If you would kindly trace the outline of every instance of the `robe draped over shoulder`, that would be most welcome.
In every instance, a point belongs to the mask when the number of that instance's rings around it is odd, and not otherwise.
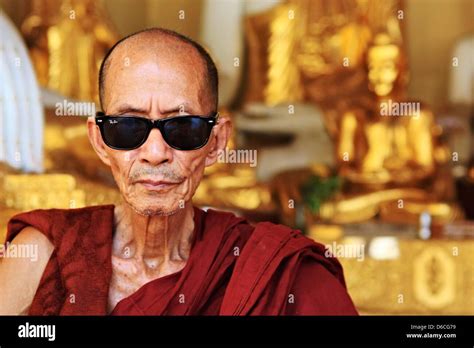
[[[194,206],[194,237],[189,258],[181,271],[148,282],[131,295],[121,300],[112,311],[111,315],[358,315],[356,310],[346,290],[342,269],[337,259],[324,257],[325,248],[291,228],[266,222],[253,225],[231,213],[212,210],[204,211]],[[29,315],[107,315],[108,295],[112,272],[111,253],[114,228],[114,205],[105,205],[74,209],[60,209],[36,210],[16,215],[8,223],[6,243],[12,240],[24,227],[31,226],[43,233],[55,247],[44,272],[29,311]]]

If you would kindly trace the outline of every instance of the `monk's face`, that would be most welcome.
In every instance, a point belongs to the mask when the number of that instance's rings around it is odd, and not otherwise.
[[[142,42],[117,47],[112,54],[111,61],[106,77],[103,111],[108,115],[134,115],[155,120],[173,116],[191,114],[208,115],[214,111],[215,106],[207,82],[204,62],[193,48],[184,44],[166,40],[161,44]],[[109,166],[124,199],[135,211],[143,215],[170,215],[184,207],[184,203],[190,201],[203,175],[204,168],[216,162],[218,150],[224,150],[230,131],[230,122],[223,117],[213,129],[208,143],[200,149],[188,151],[175,150],[168,145],[157,128],[152,129],[145,143],[135,150],[115,150],[107,146],[103,141],[98,128],[92,119],[88,120],[89,137],[93,146],[104,163]]]

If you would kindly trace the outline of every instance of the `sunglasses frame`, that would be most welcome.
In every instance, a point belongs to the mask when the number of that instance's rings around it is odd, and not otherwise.
[[[209,115],[184,115],[154,120],[143,117],[131,115],[107,115],[103,112],[97,112],[95,118],[95,122],[99,129],[104,143],[109,147],[116,150],[128,151],[136,149],[142,146],[147,140],[152,129],[157,128],[160,132],[167,145],[174,149],[182,151],[190,151],[199,149],[203,147],[208,143],[213,127],[219,123],[219,112],[214,112]],[[191,149],[181,149],[168,143],[166,135],[164,133],[164,125],[170,121],[179,118],[187,118],[185,117],[201,118],[209,123],[211,128],[207,137],[203,144],[198,147]],[[146,121],[147,125],[147,133],[143,141],[140,142],[138,146],[131,148],[126,148],[126,149],[110,145],[106,140],[104,134],[104,121],[109,118],[133,118]]]

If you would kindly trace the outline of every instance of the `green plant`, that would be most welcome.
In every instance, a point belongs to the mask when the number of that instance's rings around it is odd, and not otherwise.
[[[337,176],[332,176],[327,178],[323,178],[315,175],[312,175],[301,187],[301,191],[303,199],[304,204],[310,209],[312,213],[318,213],[321,206],[323,202],[331,198],[336,192],[340,190],[341,186],[341,178]]]

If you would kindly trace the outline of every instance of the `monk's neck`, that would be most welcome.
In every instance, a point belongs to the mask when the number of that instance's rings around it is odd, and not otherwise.
[[[185,262],[189,255],[193,238],[194,224],[194,211],[191,203],[186,203],[185,207],[173,215],[165,216],[146,216],[136,213],[128,204],[124,203],[115,208],[115,230],[114,237],[113,254],[120,257],[134,259],[145,264],[151,268],[160,267],[165,264]]]

